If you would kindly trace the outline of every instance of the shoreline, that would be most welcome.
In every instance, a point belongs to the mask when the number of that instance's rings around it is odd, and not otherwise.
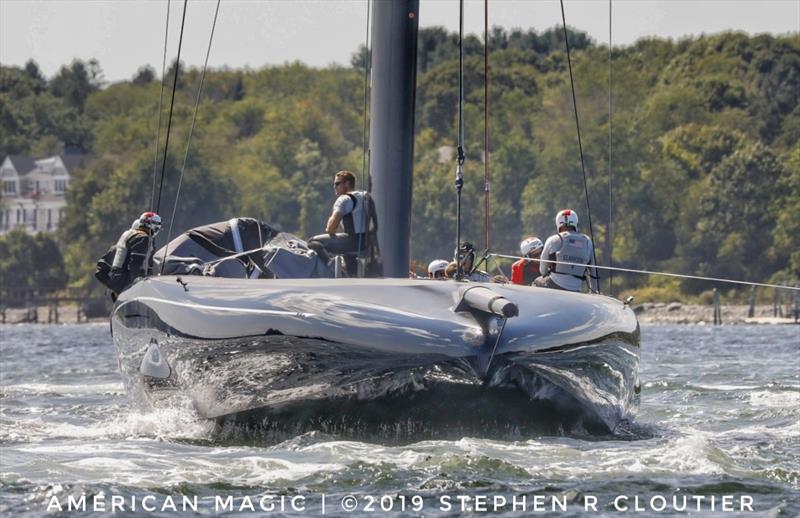
[[[79,306],[76,304],[59,304],[57,311],[57,321],[55,321],[55,314],[51,313],[51,308],[47,305],[41,305],[36,307],[36,319],[32,320],[31,308],[4,308],[5,319],[3,323],[8,324],[34,323],[41,324],[85,324],[102,323],[108,321],[108,314],[101,317],[91,317],[87,318],[84,314],[79,315]]]
[[[699,325],[714,325],[714,305],[690,304],[684,304],[677,302],[671,303],[645,303],[633,305],[632,308],[636,314],[640,324],[652,324],[659,325],[676,324]],[[752,317],[748,316],[749,305],[743,304],[729,304],[720,306],[722,325],[775,325],[796,324],[794,317],[786,307],[782,307],[783,315],[774,316],[774,310],[773,305],[756,305]]]

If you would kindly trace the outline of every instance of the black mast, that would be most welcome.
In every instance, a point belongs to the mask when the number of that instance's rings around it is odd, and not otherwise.
[[[411,200],[412,190],[416,68],[419,0],[395,0],[391,1],[373,0],[371,117],[370,122],[370,186],[360,186],[370,189],[375,200],[379,225],[378,237],[383,259],[383,270],[386,277],[407,277],[409,269]]]

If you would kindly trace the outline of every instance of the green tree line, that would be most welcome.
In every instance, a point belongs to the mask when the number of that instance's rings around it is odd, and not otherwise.
[[[612,248],[614,265],[759,281],[797,282],[800,270],[800,37],[728,33],[674,40],[651,38],[611,49],[613,116],[608,111],[609,49],[574,29],[569,34],[598,261],[607,263]],[[305,238],[322,230],[332,202],[331,177],[339,169],[351,169],[363,180],[363,72],[368,53],[363,47],[354,52],[351,67],[310,68],[298,62],[252,70],[210,70],[207,76],[172,235],[192,226],[239,215],[257,217]],[[0,66],[0,153],[46,154],[69,148],[91,154],[91,164],[75,172],[68,194],[69,208],[57,239],[71,286],[90,286],[94,262],[142,210],[150,208],[154,169],[160,170],[162,156],[155,156],[160,80],[154,70],[143,66],[130,81],[105,85],[99,63],[75,61],[47,81],[33,61],[22,67]],[[545,238],[554,231],[553,216],[567,206],[579,212],[586,233],[588,220],[563,37],[558,27],[542,32],[494,28],[490,34],[491,220],[492,250],[515,254],[519,240],[530,233]],[[454,157],[447,156],[457,137],[458,36],[440,27],[419,30],[412,244],[412,258],[422,263],[452,254],[455,226]],[[463,194],[466,237],[482,249],[484,232],[484,71],[482,38],[472,35],[466,39],[465,66],[466,179]],[[161,214],[170,219],[201,71],[172,63],[181,70],[166,166]],[[617,290],[666,287],[692,295],[708,288],[706,284],[625,275],[616,277]],[[609,124],[613,124],[611,164],[608,151]],[[162,107],[162,129],[166,124],[168,106]]]

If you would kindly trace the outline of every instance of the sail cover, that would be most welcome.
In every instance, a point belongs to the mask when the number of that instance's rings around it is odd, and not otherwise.
[[[330,277],[329,269],[307,246],[305,242],[290,234],[281,232],[266,224],[252,218],[234,218],[230,220],[194,228],[180,235],[155,253],[154,260],[157,272],[161,270],[161,266],[168,251],[163,273],[170,275],[200,275],[235,278],[297,278]]]

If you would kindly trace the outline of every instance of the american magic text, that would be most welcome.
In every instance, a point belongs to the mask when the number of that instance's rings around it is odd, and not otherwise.
[[[47,505],[47,512],[71,511],[76,512],[172,512],[179,513],[204,510],[216,512],[274,512],[302,514],[368,512],[395,512],[432,510],[475,513],[508,511],[545,512],[573,511],[578,507],[587,512],[659,512],[663,511],[684,512],[710,511],[715,512],[755,512],[754,497],[747,495],[695,495],[685,494],[661,495],[619,495],[601,498],[590,494],[584,494],[577,498],[564,495],[539,495],[535,494],[495,495],[444,494],[440,495],[399,494],[383,495],[358,494],[338,495],[315,494],[303,495],[276,495],[272,494],[233,496],[212,495],[208,496],[134,495],[102,494],[51,496]]]

